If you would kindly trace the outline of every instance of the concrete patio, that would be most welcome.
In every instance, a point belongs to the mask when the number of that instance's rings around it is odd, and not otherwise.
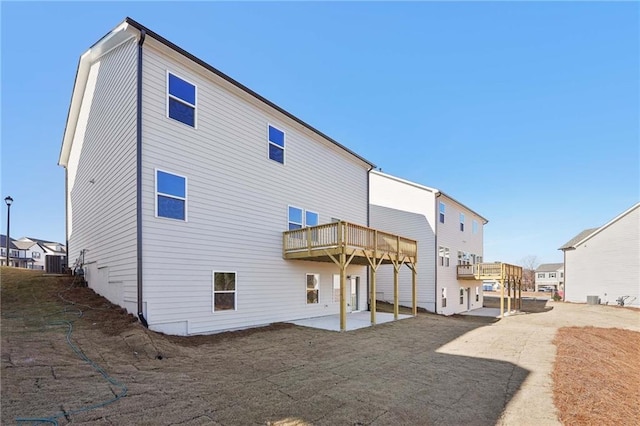
[[[296,325],[332,331],[340,331],[340,314],[331,315],[297,320],[288,322]],[[372,326],[370,317],[371,313],[367,311],[356,312],[348,313],[346,321],[346,331],[351,331]],[[394,321],[394,315],[391,313],[376,312],[376,324],[380,324]],[[412,318],[412,315],[403,314],[399,314],[398,320]]]

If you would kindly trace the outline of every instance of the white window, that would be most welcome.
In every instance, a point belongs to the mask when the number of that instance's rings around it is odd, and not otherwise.
[[[447,295],[446,288],[442,288],[441,291],[441,296],[442,306],[444,309],[447,305]]]
[[[464,289],[461,288],[460,291],[460,296],[459,294],[460,302],[461,306],[464,302]]]
[[[213,272],[213,311],[236,310],[236,298],[237,294],[236,289],[236,272]]]
[[[156,169],[156,217],[162,217],[185,221],[187,220],[187,179],[186,177],[170,173]]]
[[[32,252],[32,258],[35,259],[40,259],[41,255],[41,253],[39,252]]]
[[[479,300],[479,286],[476,286],[475,289],[475,301],[478,302]]]
[[[300,229],[304,227],[308,227],[317,226],[319,223],[319,217],[318,213],[307,210],[293,206],[288,206],[288,230]]]
[[[319,216],[317,213],[310,211],[307,210],[305,213],[305,225],[306,227],[317,226],[319,221]]]
[[[446,207],[444,203],[440,202],[439,205],[439,219],[440,223],[445,223],[445,211]]]
[[[545,278],[545,274],[543,273],[538,273],[537,277],[540,278]]]
[[[271,125],[268,125],[268,155],[269,159],[273,160],[282,164],[284,164],[285,160],[285,133],[282,131]]]
[[[450,263],[450,250],[449,248],[440,246],[439,249],[439,261],[441,266],[449,267]]]
[[[306,273],[306,296],[307,304],[317,304],[319,301],[319,279],[320,281],[319,274]]]
[[[191,127],[196,127],[196,86],[193,84],[169,72],[167,74],[167,115],[168,117],[181,122]]]
[[[549,274],[549,278],[556,278],[556,273],[554,272],[550,272]]]
[[[460,223],[460,231],[464,231],[465,221],[465,217],[464,213],[460,213],[459,217]]]
[[[477,234],[478,232],[478,222],[475,220],[473,220],[472,223],[472,232],[473,234]]]

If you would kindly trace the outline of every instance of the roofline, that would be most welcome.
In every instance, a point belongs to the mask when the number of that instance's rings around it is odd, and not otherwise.
[[[125,20],[91,46],[88,50],[81,55],[77,66],[76,75],[63,136],[63,141],[59,156],[58,165],[65,167],[67,166],[73,140],[76,130],[84,93],[88,79],[91,64],[98,58],[130,39],[136,37],[136,35],[128,31],[129,25]]]
[[[369,172],[375,174],[376,174],[414,187],[434,193],[436,196],[443,195],[466,209],[474,214],[480,218],[484,223],[482,224],[486,224],[490,221],[475,211],[446,193],[436,188],[430,187],[395,176],[374,169]]]
[[[634,210],[640,207],[640,201],[614,218],[585,237],[571,246],[563,249],[561,247],[561,250],[573,249],[587,241],[625,216]]]
[[[356,153],[319,130],[270,101],[224,73],[173,43],[129,17],[126,17],[124,21],[97,42],[80,58],[66,125],[64,134],[63,143],[58,164],[65,167],[68,161],[70,148],[79,112],[81,100],[88,76],[88,62],[95,60],[96,55],[89,55],[96,50],[99,55],[103,54],[106,50],[98,48],[104,46],[109,46],[118,35],[127,30],[129,25],[139,32],[143,31],[150,37],[189,59],[233,85],[316,134],[337,146],[366,164],[371,168],[377,167],[373,163]]]

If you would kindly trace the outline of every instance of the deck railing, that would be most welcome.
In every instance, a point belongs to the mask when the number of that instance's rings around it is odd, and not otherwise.
[[[383,253],[394,253],[405,256],[417,256],[417,241],[364,226],[345,222],[336,222],[327,224],[287,231],[283,232],[283,247],[284,253],[298,251],[344,247],[354,248]]]
[[[457,265],[457,274],[458,278],[490,279],[504,277],[522,276],[522,268],[519,266],[498,262],[499,263],[486,263],[463,265]]]

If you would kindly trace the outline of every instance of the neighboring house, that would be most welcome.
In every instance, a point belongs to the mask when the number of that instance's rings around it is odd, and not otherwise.
[[[20,245],[24,247],[29,247],[29,252],[24,254],[27,256],[32,256],[34,260],[34,269],[45,269],[49,272],[61,272],[67,266],[66,251],[65,247],[62,243],[44,240],[32,237],[23,237],[16,241],[16,245]]]
[[[458,280],[457,265],[470,265],[483,263],[483,227],[488,221],[480,215],[440,190],[415,183],[377,171],[371,170],[370,175],[370,218],[371,226],[381,228],[418,240],[418,306],[429,311],[449,315],[483,307],[483,290],[482,281]],[[390,268],[386,268],[386,285],[377,285],[377,299],[388,301],[392,295],[392,289],[389,284],[391,272]],[[412,276],[405,271],[400,277],[401,283],[400,288],[406,290],[400,294],[400,304],[410,304],[410,295],[407,290]]]
[[[46,251],[39,243],[31,241],[26,241],[22,239],[12,241],[19,250],[19,257],[23,259],[31,259],[30,263],[25,262],[26,266],[25,267],[30,269],[43,270],[45,269],[45,261]]]
[[[564,254],[565,301],[581,303],[587,302],[587,296],[598,296],[602,304],[616,304],[617,299],[621,297],[625,298],[625,304],[640,308],[640,204],[639,202],[601,227],[584,230],[561,247]]]
[[[59,160],[66,173],[66,203],[69,264],[80,261],[90,288],[139,317],[142,323],[157,331],[182,335],[210,333],[297,319],[368,309],[367,258],[349,264],[343,254],[304,260],[321,239],[345,237],[343,221],[368,226],[368,172],[374,165],[324,134],[209,65],[129,18],[81,55]],[[325,224],[311,231],[283,233]],[[347,282],[350,290],[342,301]],[[339,272],[333,261],[342,264]]]
[[[31,238],[24,237],[16,240],[11,238],[10,245],[10,266],[29,269],[41,270],[45,270],[47,265],[47,257],[54,255],[66,259],[66,255],[64,247],[61,243],[52,242]],[[0,241],[1,265],[6,264],[6,236],[2,235]]]
[[[535,271],[535,292],[540,291],[540,286],[545,286],[557,291],[563,289],[564,279],[564,263],[551,263],[549,264],[542,264],[538,266]]]
[[[14,243],[15,240],[11,238],[9,241],[9,266],[20,267],[25,267],[24,259],[20,259],[18,246],[17,248]],[[6,257],[7,237],[4,235],[0,235],[0,253],[1,257],[0,261],[0,265],[5,266],[7,263]]]

